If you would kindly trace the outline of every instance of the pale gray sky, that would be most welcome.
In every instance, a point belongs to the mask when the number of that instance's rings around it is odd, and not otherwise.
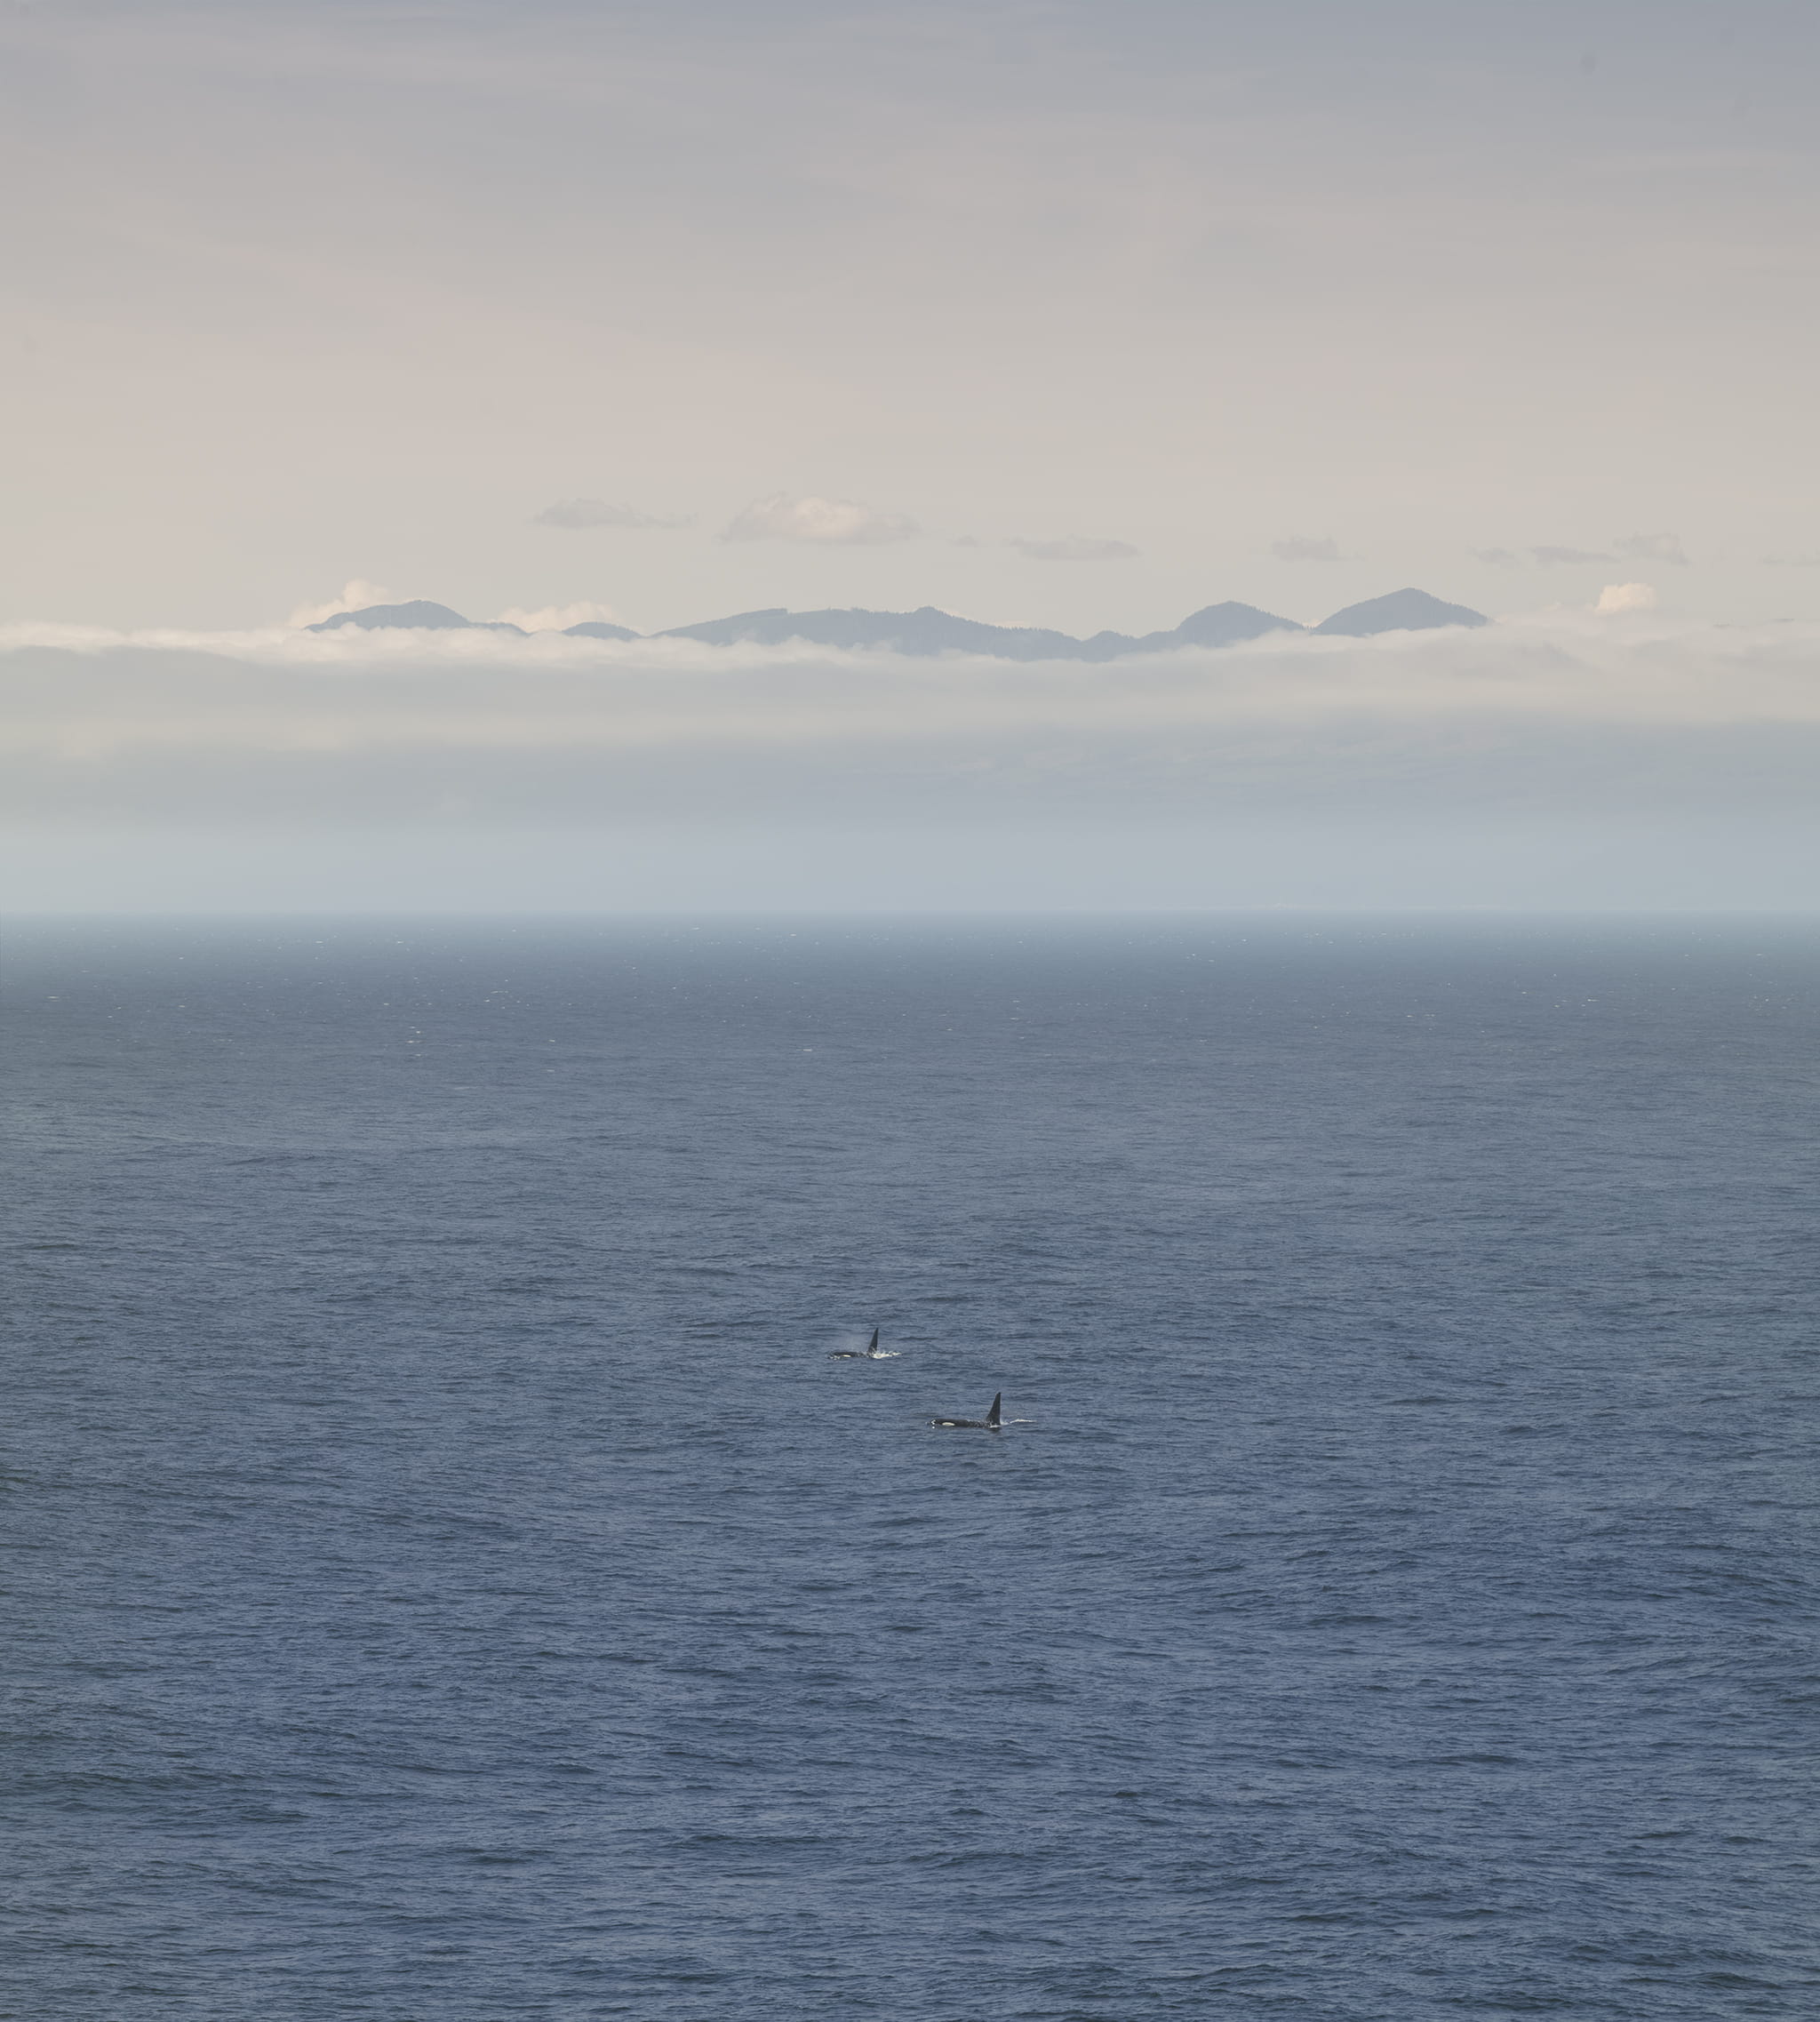
[[[671,0],[662,6],[489,0],[72,4],[0,12],[0,173],[5,176],[0,517],[0,907],[1420,904],[1812,905],[1820,891],[1820,493],[1813,332],[1820,326],[1820,7],[1762,0]],[[1228,596],[1305,620],[1409,583],[1507,618],[1488,630],[1359,643],[1292,639],[1090,669],[458,637],[428,643],[284,629],[339,601],[421,597],[546,624],[611,615],[643,632],[761,605],[941,606],[989,620],[1147,632]]]
[[[1228,595],[1304,619],[1409,581],[1492,611],[1590,603],[1608,582],[1648,580],[1665,611],[1739,621],[1820,616],[1820,420],[1811,352],[1820,317],[1820,8],[1800,4],[93,4],[4,14],[5,439],[0,619],[218,627],[265,623],[358,579],[475,614],[596,603],[644,630],[762,604],[939,604],[986,619],[1147,630]]]

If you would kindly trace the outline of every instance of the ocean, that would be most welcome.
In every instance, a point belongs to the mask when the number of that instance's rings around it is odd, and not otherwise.
[[[8,1371],[0,1424],[6,1783],[0,2015],[27,2022],[1010,2022],[1213,2018],[1809,2018],[1820,2011],[1820,1695],[1814,1458],[1820,1350],[1820,927],[1810,922],[1226,919],[1067,922],[10,923],[3,933]],[[1002,1432],[933,1430],[1003,1393]],[[834,1360],[878,1329],[892,1360]]]

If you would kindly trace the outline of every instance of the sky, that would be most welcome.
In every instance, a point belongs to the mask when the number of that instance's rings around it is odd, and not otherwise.
[[[1616,903],[1799,903],[1810,856],[1789,764],[1809,734],[1797,673],[1820,627],[1820,419],[1812,354],[1820,302],[1820,10],[1801,3],[1033,0],[355,5],[242,0],[234,4],[12,4],[0,13],[0,166],[17,194],[4,218],[0,678],[30,695],[7,750],[41,749],[48,722],[140,723],[110,759],[8,760],[0,907],[355,901],[381,835],[397,843],[396,900],[458,905],[511,858],[502,902],[936,904],[987,852],[1031,903],[1310,903],[1374,822],[1348,903],[1545,903],[1600,889]],[[1154,699],[1121,675],[1093,692],[1093,766],[1051,763],[1069,675],[1050,668],[1003,722],[955,713],[946,676],[799,657],[738,678],[859,684],[873,712],[845,747],[778,692],[759,706],[795,768],[750,762],[749,703],[661,655],[588,667],[619,696],[686,691],[690,715],[641,788],[589,729],[563,744],[551,664],[419,658],[409,707],[386,691],[391,661],[285,659],[296,622],[354,602],[419,596],[538,625],[605,615],[645,632],[756,606],[941,607],[993,621],[1146,632],[1229,596],[1305,621],[1408,583],[1495,615],[1497,648],[1537,683],[1537,643],[1635,692],[1617,716],[1553,689],[1479,720],[1496,789],[1442,791],[1433,755],[1458,710],[1432,692],[1430,649],[1406,638],[1373,660],[1371,756],[1341,767],[1288,682],[1269,750],[1227,719],[1159,731]],[[870,781],[899,856],[834,875],[825,839],[862,827],[851,779]],[[1688,693],[1736,697],[1741,638],[1781,668],[1773,701],[1752,659],[1747,731],[1690,711]],[[284,736],[368,749],[386,719],[388,765],[272,769]],[[947,771],[974,763],[1049,781],[964,804]],[[1168,737],[1206,759],[1198,782],[1153,775]],[[142,721],[160,717],[190,757],[152,765]],[[1425,812],[1391,837],[1399,766]],[[1199,664],[1172,676],[1225,694],[1234,675]],[[283,680],[313,698],[282,728]]]

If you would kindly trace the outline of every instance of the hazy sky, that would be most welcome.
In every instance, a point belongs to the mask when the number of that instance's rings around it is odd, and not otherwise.
[[[137,4],[76,0],[0,12],[6,457],[0,463],[0,907],[1813,904],[1820,898],[1820,6],[1792,3],[898,0]],[[1488,630],[1355,643],[1293,639],[1101,667],[899,662],[881,655],[309,635],[294,627],[341,602],[420,596],[542,625],[610,614],[644,632],[758,605],[939,606],[995,621],[1149,631],[1228,596],[1303,619],[1409,583],[1502,616]]]
[[[941,605],[987,619],[1147,630],[1226,595],[1305,619],[1410,581],[1495,612],[1588,605],[1608,582],[1648,581],[1666,612],[1745,622],[1820,616],[1820,413],[1813,353],[1820,318],[1820,11],[1808,1],[1401,4],[749,0],[617,4],[106,4],[10,6],[0,19],[6,206],[3,620],[244,627],[333,598],[351,579],[483,614],[595,604],[646,630],[759,604]]]

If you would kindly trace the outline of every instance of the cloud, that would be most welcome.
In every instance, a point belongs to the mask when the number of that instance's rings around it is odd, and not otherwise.
[[[583,498],[555,502],[535,515],[532,523],[556,528],[574,530],[609,527],[626,529],[682,530],[695,525],[695,515],[689,514],[667,515],[649,513],[630,506]]]
[[[1513,565],[1520,559],[1515,551],[1501,547],[1471,550],[1475,559],[1485,564],[1495,566],[1505,566]]]
[[[355,610],[391,601],[393,593],[383,586],[360,579],[354,579],[345,585],[339,597],[317,603],[300,604],[293,610],[286,622],[293,628],[306,627],[345,611]]]
[[[850,911],[1213,905],[1810,906],[1820,851],[1811,781],[1820,757],[1819,624],[1727,627],[1643,616],[1616,623],[1584,609],[1480,628],[1358,640],[1289,635],[1224,651],[1185,650],[1107,667],[649,642],[614,643],[488,633],[199,635],[156,645],[91,632],[86,650],[22,644],[19,626],[0,631],[0,897],[19,909],[478,910],[725,909],[730,898],[774,911],[802,898]],[[676,886],[667,866],[699,859],[720,867]]]
[[[530,638],[478,628],[434,632],[117,632],[41,624],[0,627],[0,749],[79,755],[135,748],[314,752],[460,747],[486,751],[685,746],[778,748],[833,739],[883,742],[1067,729],[1169,737],[1196,726],[1217,734],[1268,723],[1293,740],[1307,725],[1379,723],[1425,739],[1443,726],[1510,721],[1703,725],[1758,722],[1820,725],[1820,689],[1812,679],[1820,622],[1728,627],[1660,618],[1642,630],[1607,627],[1592,611],[1560,609],[1466,633],[1450,629],[1359,640],[1280,633],[1226,649],[1182,648],[1114,663],[1014,662],[960,654],[940,660],[790,644],[719,647],[683,638],[601,642],[549,633]],[[1601,612],[1648,610],[1648,585],[1609,585]]]
[[[1135,557],[1140,552],[1135,546],[1122,540],[1075,536],[1044,540],[1013,539],[1004,544],[1020,552],[1031,560],[1064,563],[1123,560]]]
[[[1587,550],[1567,546],[1533,546],[1529,551],[1536,563],[1543,566],[1578,566],[1597,563],[1609,563],[1617,558],[1612,552]]]
[[[550,866],[611,846],[627,866],[619,885],[569,875],[580,908],[656,900],[650,867],[695,850],[771,863],[791,834],[854,910],[880,903],[866,852],[887,828],[898,836],[906,904],[1019,904],[1018,889],[1081,907],[1105,851],[1135,851],[1132,891],[1165,865],[1185,879],[1172,903],[1319,903],[1345,889],[1368,903],[1584,905],[1594,888],[1613,902],[1809,903],[1820,851],[1811,781],[1820,754],[1819,623],[1732,627],[1562,610],[1481,628],[1356,640],[1284,634],[1227,650],[1184,649],[1110,667],[651,641],[612,643],[483,632],[121,635],[41,626],[0,627],[0,795],[17,903],[33,907],[108,835],[114,869],[91,887],[112,910],[130,888],[168,910],[217,874],[176,865],[267,864],[235,886],[243,911],[308,890],[318,905],[399,903],[387,878],[401,852],[459,848],[440,875],[438,906],[539,906],[556,887],[524,883],[502,904],[491,866],[516,833],[548,835]],[[351,867],[335,895],[309,882],[323,851],[343,851]],[[1006,848],[1028,859],[1034,881],[1022,889],[990,882]],[[954,858],[954,878],[937,891],[915,868],[933,849]],[[1588,867],[1623,858],[1632,882],[1588,885]],[[785,885],[758,876],[750,888],[775,908]]]
[[[613,608],[598,601],[579,601],[561,605],[552,605],[532,609],[512,607],[499,613],[499,621],[513,624],[528,632],[561,631],[573,625],[585,622],[622,623]]]
[[[1597,614],[1606,616],[1649,611],[1655,608],[1657,601],[1656,592],[1651,585],[1637,582],[1605,586],[1601,591],[1594,608]]]
[[[1761,558],[1765,565],[1775,567],[1807,568],[1820,568],[1820,551],[1800,554],[1767,555]]]
[[[1684,566],[1690,565],[1690,558],[1684,550],[1678,536],[1669,531],[1651,534],[1636,534],[1622,538],[1615,543],[1617,553],[1628,558]]]
[[[795,499],[781,492],[751,502],[729,524],[719,538],[726,541],[780,540],[815,544],[876,545],[915,538],[920,530],[904,515],[881,513],[858,501],[808,496]]]
[[[1273,543],[1271,552],[1277,560],[1287,563],[1304,562],[1337,562],[1342,558],[1336,541],[1329,538],[1289,537]]]

